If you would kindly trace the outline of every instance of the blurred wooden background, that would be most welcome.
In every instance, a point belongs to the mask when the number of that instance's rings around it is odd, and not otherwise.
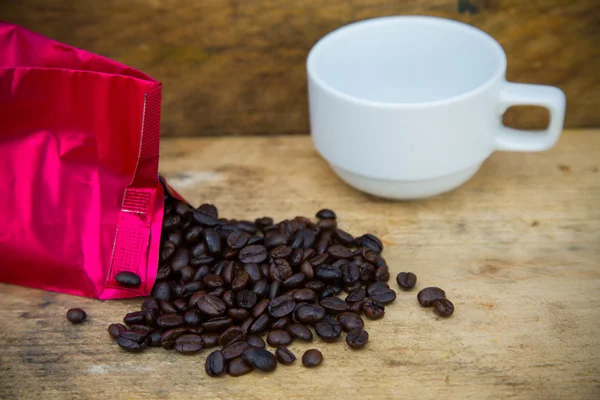
[[[304,134],[308,132],[306,83],[304,62],[310,48],[324,34],[350,22],[378,16],[417,14],[440,16],[460,20],[481,28],[497,38],[508,54],[508,79],[513,81],[557,85],[567,93],[568,102],[566,126],[571,127],[600,126],[600,1],[594,0],[103,0],[0,0],[0,19],[19,24],[55,39],[120,61],[148,73],[163,82],[163,118],[162,131],[164,136],[248,135],[273,134]],[[521,127],[542,127],[547,117],[544,109],[510,110],[505,117],[506,124]]]

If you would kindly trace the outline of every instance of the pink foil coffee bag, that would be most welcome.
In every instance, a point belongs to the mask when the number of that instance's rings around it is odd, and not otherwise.
[[[110,299],[149,295],[156,277],[163,210],[163,188],[158,178],[159,134],[161,84],[147,75],[109,59],[59,43],[14,25],[0,22],[0,255],[0,281],[37,288],[102,299]],[[142,277],[142,285],[136,289],[122,288],[115,280],[116,272],[131,271]]]

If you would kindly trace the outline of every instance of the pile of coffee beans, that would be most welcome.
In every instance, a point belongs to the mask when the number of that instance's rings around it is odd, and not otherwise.
[[[161,347],[184,354],[197,354],[205,349],[220,346],[207,356],[205,370],[210,377],[227,373],[232,376],[241,376],[253,370],[272,371],[279,364],[292,364],[297,357],[286,347],[295,340],[309,342],[313,340],[313,332],[325,342],[337,342],[346,332],[346,343],[353,349],[363,348],[369,339],[361,314],[372,321],[383,317],[386,305],[394,301],[397,295],[386,283],[390,277],[388,267],[381,255],[384,246],[376,236],[367,234],[356,237],[338,227],[335,212],[325,209],[316,214],[317,222],[303,216],[275,223],[272,218],[264,217],[251,222],[220,218],[216,206],[204,204],[196,209],[166,194],[159,268],[151,297],[144,301],[140,311],[126,314],[123,324],[110,324],[108,331],[122,349],[136,353],[150,347]],[[309,368],[319,365],[323,358],[320,351],[311,348],[302,357],[302,363]],[[141,280],[133,273],[120,273],[116,281],[127,287],[139,286]],[[276,349],[275,354],[268,351],[262,335],[266,335],[266,342]]]

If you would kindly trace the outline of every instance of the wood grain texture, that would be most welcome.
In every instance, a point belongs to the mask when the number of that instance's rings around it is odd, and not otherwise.
[[[457,19],[481,28],[498,39],[508,54],[508,79],[519,82],[547,84],[562,87],[568,98],[566,127],[600,126],[600,45],[600,8],[596,0],[335,0],[251,0],[102,0],[0,0],[0,19],[17,23],[61,41],[118,60],[148,73],[164,83],[162,132],[164,136],[291,134],[305,134],[308,129],[305,59],[311,46],[323,35],[350,22],[378,16],[422,14]],[[543,127],[547,119],[544,109],[508,110],[506,124],[522,128]]]
[[[372,232],[384,240],[384,253],[394,277],[399,271],[414,271],[418,276],[417,290],[434,284],[443,287],[456,306],[455,315],[448,319],[438,319],[430,309],[419,308],[415,292],[400,292],[382,320],[365,322],[371,339],[364,351],[351,351],[344,342],[327,345],[318,340],[311,344],[294,343],[291,348],[298,356],[311,346],[323,350],[325,361],[319,369],[309,370],[298,365],[280,366],[274,374],[253,373],[239,378],[209,378],[203,371],[206,352],[194,357],[152,348],[141,355],[124,354],[108,336],[106,327],[139,307],[141,300],[103,302],[0,284],[0,398],[5,399],[301,399],[362,399],[366,400],[432,398],[477,399],[521,398],[526,399],[598,399],[600,393],[600,135],[598,131],[566,131],[556,148],[544,153],[495,153],[472,180],[454,192],[421,202],[390,202],[362,194],[343,184],[316,153],[308,137],[173,139],[162,142],[161,172],[191,203],[211,202],[217,204],[223,216],[252,219],[267,214],[279,219],[313,214],[323,206],[336,209],[342,227],[352,233]],[[70,307],[83,307],[90,319],[78,327],[67,322],[64,315]]]

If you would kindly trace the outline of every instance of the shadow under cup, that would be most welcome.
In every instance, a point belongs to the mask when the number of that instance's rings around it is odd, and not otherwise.
[[[318,150],[341,178],[356,188],[378,196],[397,199],[413,199],[429,197],[455,188],[470,178],[494,149],[492,130],[499,124],[494,86],[501,86],[506,70],[506,56],[500,45],[486,33],[462,23],[433,17],[385,17],[355,23],[339,29],[325,36],[311,50],[307,62],[312,137]]]

